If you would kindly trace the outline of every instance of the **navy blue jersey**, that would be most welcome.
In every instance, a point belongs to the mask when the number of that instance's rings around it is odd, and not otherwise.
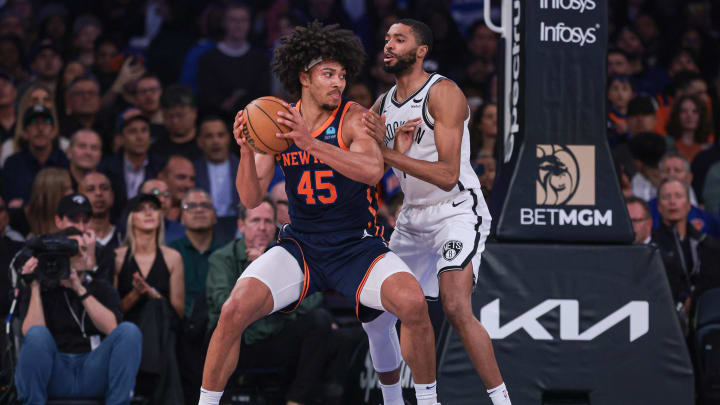
[[[375,235],[380,233],[376,225],[377,197],[375,188],[348,178],[293,144],[284,153],[276,155],[276,162],[282,167],[285,177],[291,225],[295,230],[306,233],[322,233],[339,231],[368,229],[368,233]],[[342,122],[350,107],[355,103],[344,98],[324,124],[310,135],[320,140],[334,146],[348,150],[341,137]]]

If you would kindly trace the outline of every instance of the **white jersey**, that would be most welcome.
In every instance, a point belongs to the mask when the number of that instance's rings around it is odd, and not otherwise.
[[[421,123],[416,130],[413,143],[407,153],[408,157],[419,160],[434,162],[438,161],[438,155],[434,131],[434,120],[428,109],[428,101],[430,89],[441,80],[450,80],[441,75],[433,73],[428,78],[424,85],[413,94],[401,103],[396,100],[395,95],[397,86],[393,86],[382,99],[380,107],[381,114],[385,114],[387,127],[385,140],[386,146],[393,149],[396,128],[411,119],[422,117]],[[470,158],[470,144],[468,124],[470,116],[468,108],[468,115],[464,123],[461,147],[459,183],[450,191],[444,191],[437,186],[409,175],[394,167],[394,172],[399,179],[404,196],[404,205],[426,205],[449,199],[467,189],[480,189],[480,184],[478,178],[471,165]]]

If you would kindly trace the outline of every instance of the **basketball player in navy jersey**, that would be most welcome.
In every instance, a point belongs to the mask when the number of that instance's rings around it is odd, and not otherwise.
[[[510,401],[497,364],[489,336],[471,310],[471,294],[477,278],[481,252],[490,229],[491,218],[480,189],[479,181],[470,163],[468,120],[470,113],[465,96],[455,83],[438,74],[424,72],[422,65],[432,46],[432,33],[426,24],[412,19],[404,19],[391,26],[385,37],[384,70],[395,75],[396,85],[380,97],[363,119],[366,131],[375,137],[381,147],[385,164],[393,166],[405,197],[389,247],[408,264],[420,282],[426,296],[441,298],[444,311],[453,328],[457,331],[494,405],[509,405]],[[399,382],[400,356],[394,316],[387,312],[375,320],[363,325],[369,337],[371,357],[381,383],[385,405],[403,405]]]
[[[212,336],[206,359],[199,403],[217,405],[227,380],[236,368],[243,330],[252,322],[275,311],[292,311],[303,298],[317,291],[337,290],[355,302],[359,320],[368,321],[387,310],[402,321],[402,354],[413,373],[419,405],[436,404],[434,336],[422,290],[407,266],[388,249],[375,222],[377,204],[375,187],[383,173],[382,154],[376,141],[366,133],[361,121],[365,109],[341,97],[348,78],[355,76],[363,64],[364,54],[360,40],[347,30],[313,23],[305,27],[299,27],[281,41],[274,54],[273,69],[288,91],[300,100],[294,105],[286,105],[288,113],[280,112],[278,122],[293,129],[290,133],[276,135],[294,141],[289,149],[275,157],[254,153],[242,136],[244,117],[239,112],[235,120],[234,135],[242,150],[236,185],[242,203],[249,208],[259,205],[272,177],[275,163],[280,165],[285,174],[291,224],[281,230],[278,244],[254,261],[242,274],[222,309],[218,325]]]

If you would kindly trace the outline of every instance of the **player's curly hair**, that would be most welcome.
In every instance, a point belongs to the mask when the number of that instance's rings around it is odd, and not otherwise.
[[[298,26],[288,35],[281,38],[279,46],[275,49],[272,64],[273,71],[283,84],[284,88],[294,98],[300,97],[302,87],[298,79],[299,73],[305,71],[309,63],[318,58],[335,60],[341,64],[347,71],[346,77],[349,82],[360,73],[365,60],[366,54],[360,40],[352,31],[340,28],[337,24],[325,26],[318,21],[314,21],[306,26]]]

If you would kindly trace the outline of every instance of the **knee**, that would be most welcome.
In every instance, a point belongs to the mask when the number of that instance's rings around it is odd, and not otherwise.
[[[397,317],[396,319],[390,312],[385,312],[373,321],[361,324],[371,342],[372,340],[381,339],[390,336],[390,332],[395,326]]]
[[[472,313],[469,300],[466,300],[461,297],[453,296],[444,296],[442,302],[442,306],[446,317],[453,326],[454,327],[466,321],[470,317],[472,317]]]
[[[427,321],[429,324],[429,319],[427,305],[425,298],[421,291],[418,288],[417,292],[411,293],[407,293],[399,306],[397,316],[403,324],[408,325],[422,323]]]
[[[51,349],[55,347],[55,341],[47,327],[37,325],[30,328],[23,338],[23,348],[36,350],[41,349]]]
[[[222,306],[218,326],[222,325],[230,328],[243,330],[248,326],[250,315],[247,306],[243,305],[240,299],[234,296],[230,296]]]
[[[139,328],[134,324],[130,322],[121,322],[115,329],[111,334],[115,334],[120,337],[119,341],[136,344],[141,344],[142,340],[142,334]]]

